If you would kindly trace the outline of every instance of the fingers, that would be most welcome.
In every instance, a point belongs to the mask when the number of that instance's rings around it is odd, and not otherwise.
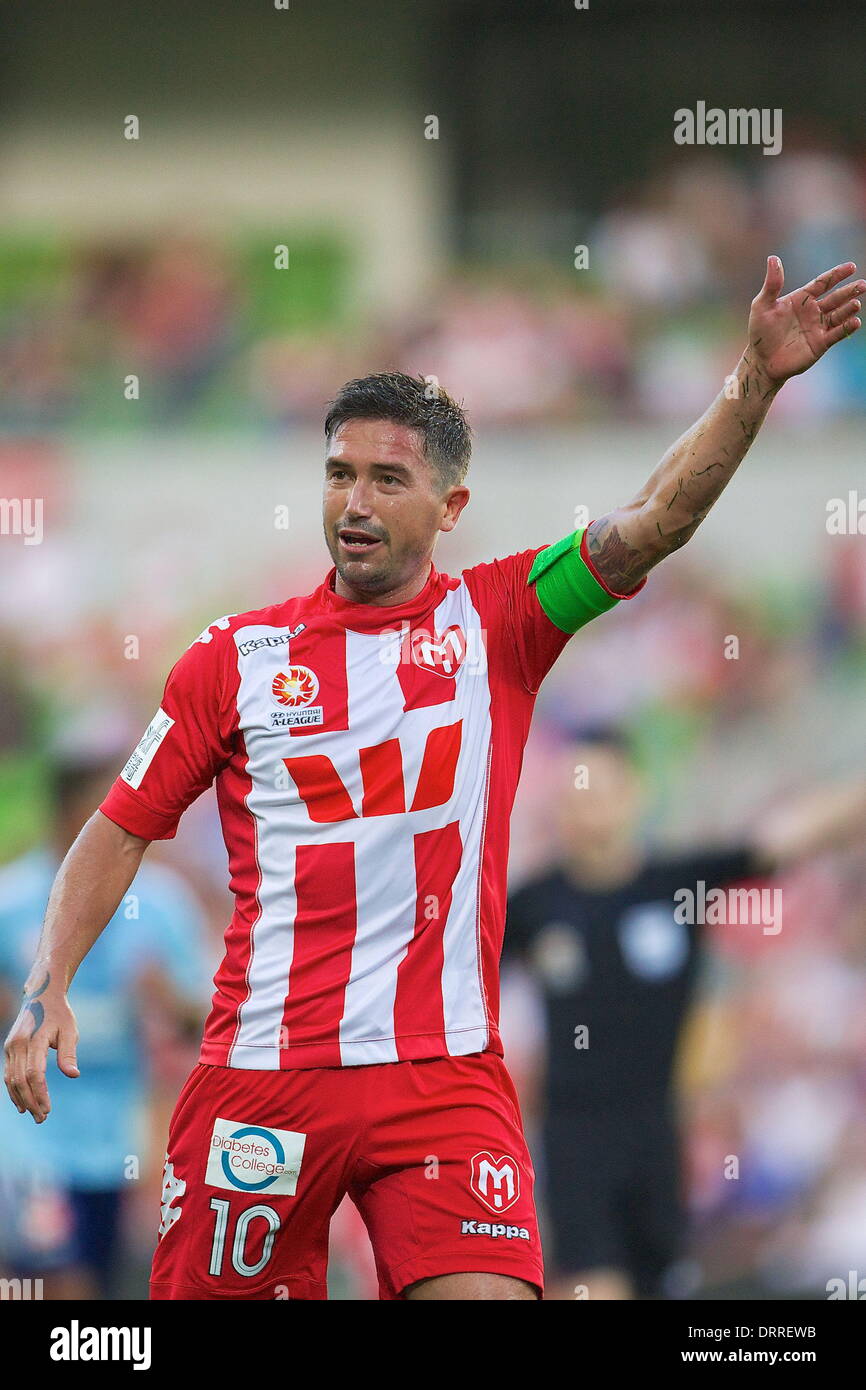
[[[47,1048],[31,1043],[27,1056],[24,1072],[25,1081],[29,1087],[29,1094],[31,1102],[27,1107],[39,1124],[46,1118],[51,1108],[46,1078]]]
[[[19,1093],[16,1074],[17,1070],[14,1050],[15,1044],[8,1040],[5,1049],[5,1061],[4,1080],[9,1096],[20,1113],[25,1113],[25,1108]]]
[[[61,1072],[68,1077],[77,1077],[80,1073],[77,1063],[76,1052],[77,1035],[73,1029],[61,1029],[58,1035],[57,1048],[57,1065]]]
[[[20,1113],[30,1112],[37,1123],[42,1123],[50,1112],[51,1106],[46,1077],[47,1058],[49,1047],[57,1049],[58,1068],[66,1075],[73,1078],[79,1075],[76,1054],[78,1032],[74,1016],[66,1003],[47,1005],[49,1017],[42,1017],[42,1004],[30,1004],[23,1008],[6,1042],[5,1080],[10,1096]],[[34,1014],[37,1006],[41,1012],[39,1018]]]
[[[860,279],[850,284],[843,284],[823,296],[819,301],[819,306],[823,313],[837,308],[850,296],[858,296],[866,292],[866,280]]]
[[[767,262],[767,267],[764,282],[756,298],[765,302],[769,302],[775,300],[781,292],[784,284],[784,270],[780,259],[776,256],[769,256]]]
[[[846,262],[824,272],[802,287],[802,292],[807,295],[818,297],[825,294],[857,270],[854,262]]]
[[[826,330],[842,325],[858,313],[861,308],[861,302],[859,298],[848,299],[844,304],[828,313],[823,313],[823,305],[822,303],[823,325]],[[850,291],[850,286],[845,288]]]
[[[37,1123],[41,1123],[50,1111],[50,1101],[45,1076],[47,1053],[47,1047],[24,1037],[18,1037],[7,1043],[6,1054],[6,1082],[9,1093],[20,1113],[30,1112]]]
[[[829,347],[854,333],[862,327],[862,322],[859,316],[854,315],[828,332],[826,339],[826,346]]]

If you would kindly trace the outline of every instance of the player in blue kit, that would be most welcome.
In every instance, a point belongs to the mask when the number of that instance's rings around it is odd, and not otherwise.
[[[110,1294],[112,1263],[131,1157],[140,1161],[148,1145],[141,1126],[146,1074],[139,1024],[144,991],[180,1025],[198,1028],[205,1011],[209,968],[200,909],[181,879],[163,866],[147,865],[140,870],[105,932],[78,971],[71,992],[81,1032],[77,1078],[56,1073],[51,1126],[22,1126],[9,1106],[0,1109],[0,1267],[6,1275],[43,1278],[47,1296],[85,1298]],[[67,756],[54,763],[55,818],[51,842],[0,869],[0,1014],[9,1024],[18,1008],[20,983],[35,950],[50,890],[63,853],[115,774],[117,758]]]

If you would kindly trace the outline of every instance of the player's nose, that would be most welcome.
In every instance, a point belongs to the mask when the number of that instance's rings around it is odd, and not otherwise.
[[[369,485],[360,479],[356,479],[346,503],[345,517],[347,522],[364,518],[369,518],[372,514],[372,496]]]

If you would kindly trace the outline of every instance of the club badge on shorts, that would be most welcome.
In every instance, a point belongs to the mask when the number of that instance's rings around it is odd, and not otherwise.
[[[471,1173],[470,1186],[475,1196],[494,1214],[504,1213],[518,1201],[520,1193],[520,1175],[517,1163],[507,1153],[496,1158],[488,1151],[481,1151],[473,1156],[470,1162]]]

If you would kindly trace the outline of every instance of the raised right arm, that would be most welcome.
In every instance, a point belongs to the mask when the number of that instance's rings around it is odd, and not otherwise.
[[[21,1114],[29,1111],[38,1124],[44,1121],[51,1108],[46,1079],[47,1054],[50,1047],[56,1049],[59,1069],[69,1077],[79,1075],[76,1060],[77,1027],[66,993],[79,965],[112,917],[135,877],[149,841],[127,832],[98,810],[87,822],[64,859],[53,886],[34,963],[26,981],[21,1009],[6,1040],[5,1082],[11,1098]]]

